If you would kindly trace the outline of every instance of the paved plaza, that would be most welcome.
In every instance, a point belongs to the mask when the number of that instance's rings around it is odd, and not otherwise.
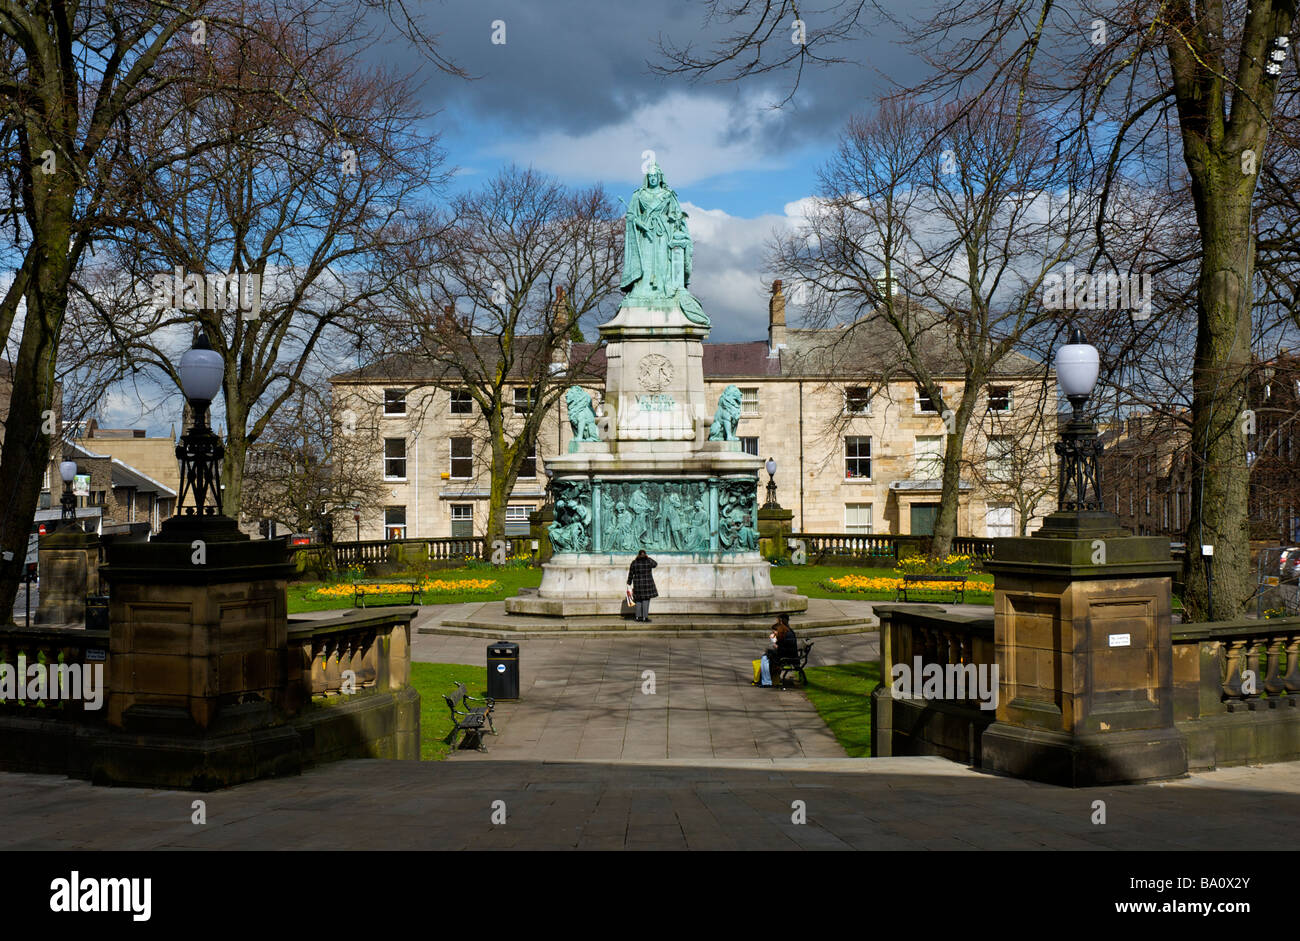
[[[1220,770],[1161,785],[1073,790],[986,775],[935,757],[886,759],[713,759],[606,762],[560,761],[339,762],[296,777],[262,781],[210,794],[99,787],[54,776],[0,774],[0,848],[29,849],[697,849],[769,849],[952,850],[995,849],[1270,850],[1291,847],[1300,836],[1300,763]],[[206,802],[207,823],[191,823],[195,799]],[[1106,803],[1106,824],[1092,823],[1096,800]],[[802,800],[807,822],[792,822]],[[506,822],[493,824],[494,803],[497,809]]]
[[[761,636],[526,639],[520,643],[521,700],[498,704],[495,714],[499,735],[485,737],[487,753],[457,752],[452,760],[719,758],[845,758],[845,753],[802,692],[752,686],[752,660],[760,656],[766,644]],[[478,638],[417,633],[413,641],[413,657],[416,661],[484,664],[486,644]],[[880,654],[875,632],[815,637],[810,664],[876,660]],[[421,627],[430,623],[422,613]]]
[[[801,691],[752,688],[749,662],[762,649],[762,638],[714,636],[532,639],[521,645],[521,700],[497,707],[499,736],[487,738],[487,754],[464,750],[441,762],[349,761],[323,765],[300,776],[261,781],[210,794],[99,786],[50,775],[0,774],[0,847],[7,849],[333,849],[356,834],[352,849],[1067,849],[1262,850],[1290,846],[1300,835],[1300,763],[1223,769],[1161,784],[1072,790],[987,774],[938,758],[847,759]],[[485,646],[480,638],[416,633],[412,649],[416,661],[484,664]],[[875,633],[817,637],[811,664],[863,661],[879,656]],[[423,609],[416,625],[428,627],[454,607]],[[192,823],[194,800],[205,801],[206,824]],[[644,692],[646,670],[654,672],[655,692]],[[1098,800],[1104,801],[1105,823],[1095,823]]]

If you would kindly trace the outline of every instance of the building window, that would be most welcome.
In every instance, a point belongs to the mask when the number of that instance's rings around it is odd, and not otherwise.
[[[993,481],[1009,481],[1012,475],[1012,462],[1015,440],[1013,436],[1001,435],[989,437],[987,445],[987,471],[989,479]]]
[[[534,398],[533,390],[527,387],[514,387],[513,392],[513,407],[516,413],[526,413],[532,409]]]
[[[917,386],[915,390],[915,410],[918,414],[938,412],[932,399],[924,392],[920,386]]]
[[[867,436],[847,436],[845,440],[845,452],[846,456],[845,473],[845,478],[862,479],[871,479],[871,438]]]
[[[451,537],[456,538],[468,538],[473,536],[473,504],[452,504],[450,508],[451,512]]]
[[[473,399],[470,393],[467,389],[453,389],[450,394],[450,413],[453,415],[470,415],[472,411]]]
[[[1012,391],[1011,387],[990,387],[988,395],[988,407],[989,411],[1000,412],[1006,412],[1011,410],[1012,404]]]
[[[1014,512],[1012,507],[1008,506],[988,507],[986,513],[986,538],[1006,538],[1014,535]]]
[[[88,505],[95,506],[106,506],[106,491],[99,490],[101,491],[93,491],[90,495]]]
[[[524,458],[521,464],[519,473],[519,477],[530,477],[535,478],[537,475],[537,464],[536,445],[534,444],[530,451]]]
[[[940,435],[932,436],[917,436],[915,451],[915,474],[922,479],[928,479],[940,477],[942,470],[944,447],[944,437]]]
[[[406,412],[406,391],[402,389],[384,389],[384,415],[389,416],[404,416]]]
[[[845,505],[845,531],[849,534],[871,534],[873,530],[872,504],[856,503],[851,503]]]
[[[759,454],[759,438],[756,436],[743,436],[739,438],[744,452],[756,456]]]
[[[533,510],[532,505],[508,505],[506,509],[505,522],[505,535],[510,536],[526,536],[530,533],[529,515]]]
[[[51,509],[51,493],[47,490],[40,492],[38,509]]]
[[[391,540],[398,540],[406,538],[407,531],[405,506],[387,506],[385,510],[385,538]]]
[[[43,472],[42,489],[49,492],[51,488],[50,483],[50,472],[48,469]]]
[[[742,388],[742,416],[757,416],[759,412],[758,388]]]
[[[468,437],[454,437],[450,439],[451,443],[450,476],[454,479],[467,479],[473,477],[472,439]]]
[[[384,475],[386,480],[405,480],[407,475],[406,466],[406,453],[405,438],[385,438],[384,443]]]
[[[1169,496],[1167,493],[1163,499],[1163,514],[1163,527],[1165,531],[1168,531],[1170,527],[1170,503]]]
[[[844,407],[847,414],[870,414],[870,406],[871,390],[867,387],[858,386],[845,389],[845,400]]]
[[[1148,517],[1151,513],[1151,490],[1149,484],[1145,492],[1145,507],[1144,512]]]

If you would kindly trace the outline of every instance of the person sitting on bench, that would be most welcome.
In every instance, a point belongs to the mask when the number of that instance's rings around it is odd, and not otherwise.
[[[783,658],[798,658],[798,651],[796,634],[789,624],[789,614],[778,614],[778,621],[773,625],[772,646],[765,651],[761,660],[756,685],[771,687],[780,676],[780,666]]]

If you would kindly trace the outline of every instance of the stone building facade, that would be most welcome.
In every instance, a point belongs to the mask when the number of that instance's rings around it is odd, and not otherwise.
[[[1190,452],[1190,414],[1173,415],[1137,414],[1122,420],[1103,435],[1102,483],[1104,503],[1137,535],[1168,535],[1172,540],[1196,542],[1196,533],[1186,534],[1190,513],[1192,490],[1197,484],[1194,456]],[[1270,361],[1256,363],[1249,386],[1250,416],[1242,416],[1250,478],[1248,509],[1251,538],[1265,544],[1300,545],[1300,357],[1284,352]]]
[[[901,373],[899,348],[887,326],[843,332],[787,328],[780,282],[775,282],[770,304],[768,340],[703,344],[703,371],[711,408],[729,384],[742,389],[743,409],[737,433],[750,453],[776,461],[777,500],[793,513],[797,532],[908,534],[930,532],[939,501],[940,464],[946,441],[945,420]],[[391,485],[391,502],[380,512],[362,513],[361,539],[481,536],[487,519],[487,445],[478,408],[411,358],[400,354],[332,378],[335,418],[349,412],[357,433],[370,436],[375,472]],[[1015,354],[1006,357],[981,392],[965,441],[958,525],[959,536],[1009,536],[1032,531],[1055,506],[1055,376],[1041,364]],[[520,477],[509,502],[507,533],[526,534],[528,514],[546,499],[542,457],[565,452],[572,438],[562,398],[547,419],[535,460]],[[963,386],[956,353],[936,336],[928,356],[952,408]],[[568,351],[570,363],[583,362],[589,375],[583,386],[600,402],[605,364],[601,349],[573,343]],[[521,384],[514,392],[522,407],[527,407],[527,388]],[[758,498],[765,501],[767,474],[761,472]]]

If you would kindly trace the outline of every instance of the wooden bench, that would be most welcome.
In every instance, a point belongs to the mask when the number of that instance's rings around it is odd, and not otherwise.
[[[799,645],[798,654],[794,657],[785,657],[781,658],[777,668],[777,674],[774,678],[774,683],[783,685],[785,674],[789,672],[798,672],[801,684],[806,687],[807,683],[805,672],[810,651],[813,646],[813,642],[804,642]]]
[[[451,743],[453,748],[459,747],[455,740],[457,732],[462,732],[460,746],[473,735],[476,748],[481,751],[487,751],[481,740],[485,723],[493,736],[497,734],[492,721],[492,712],[495,706],[495,700],[490,697],[479,698],[470,696],[463,683],[457,683],[455,690],[451,695],[444,695],[444,699],[449,708],[454,726]],[[467,704],[471,702],[484,702],[484,706],[471,706]]]
[[[366,592],[364,588],[382,584],[402,584],[377,580],[375,581],[358,581],[353,583],[354,595],[354,607],[362,608],[398,605],[415,605],[421,603],[422,592],[418,581],[411,582],[411,590],[376,592]],[[395,600],[373,600],[380,598],[391,598]],[[367,595],[372,600],[367,604]]]
[[[923,583],[946,583],[951,585],[954,597],[953,604],[964,600],[964,589],[969,576],[961,575],[936,575],[906,574],[903,578],[897,590],[896,600],[908,601],[907,593],[910,587],[913,591],[920,590],[928,590],[939,591],[948,589],[932,587]]]

